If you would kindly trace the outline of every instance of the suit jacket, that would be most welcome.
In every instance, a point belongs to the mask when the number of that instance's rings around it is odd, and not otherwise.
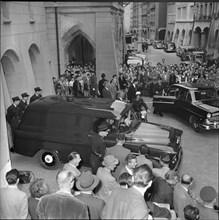
[[[104,98],[108,98],[112,99],[112,96],[109,90],[108,90],[104,87],[102,90],[102,97]]]
[[[177,183],[175,187],[174,186],[173,197],[173,201],[174,209],[178,216],[180,218],[184,219],[184,210],[183,212],[184,207],[188,205],[192,205],[194,206],[196,205],[195,201],[191,198],[187,192],[183,187],[181,183]]]
[[[147,219],[149,211],[145,201],[142,195],[135,189],[133,187],[125,189],[126,188],[119,188],[114,190],[111,194],[103,210],[102,215],[102,219]]]
[[[128,95],[128,99],[131,103],[133,99],[136,98],[136,93],[137,89],[135,85],[135,88],[133,84],[131,84],[128,90],[127,97]]]
[[[169,204],[172,209],[173,209],[173,189],[164,179],[160,177],[156,177],[153,182],[151,187],[152,191],[150,199],[150,201],[158,203],[165,203]]]
[[[76,198],[72,195],[72,194],[59,191],[42,197],[41,198],[37,206],[36,212],[39,219],[89,219],[88,208],[88,206],[83,202]]]
[[[29,213],[31,217],[31,219],[37,219],[37,215],[36,210],[39,200],[34,198],[35,197],[30,196],[28,199],[28,207]]]
[[[23,101],[23,100],[21,100],[18,106],[19,108],[19,117],[21,118],[24,113],[24,111],[25,111],[28,104],[26,104],[28,103]]]
[[[16,187],[7,186],[6,188],[2,188],[0,191],[0,205],[2,214],[1,218],[4,219],[26,219],[28,215],[28,202],[26,193],[20,190]]]
[[[9,124],[11,125],[16,121],[17,121],[17,125],[18,125],[20,117],[19,116],[19,107],[14,105],[13,103],[12,105],[8,107],[7,111],[6,118]]]
[[[43,96],[40,94],[37,96],[35,93],[32,97],[31,95],[30,102],[30,103],[36,100],[41,98]]]
[[[198,203],[197,204],[196,206],[199,210],[200,220],[218,220],[219,218],[219,213],[210,208],[206,207],[205,206]]]
[[[106,155],[112,155],[116,157],[119,161],[119,163],[115,169],[116,170],[112,172],[112,174],[117,180],[119,176],[122,168],[123,167],[125,166],[125,159],[127,155],[131,153],[131,151],[129,149],[125,148],[121,145],[116,144],[115,146],[108,148],[107,147]]]
[[[128,84],[124,76],[121,77],[121,75],[118,79],[120,87],[121,91],[122,90],[127,86],[128,86]]]
[[[89,215],[90,219],[101,219],[101,214],[103,209],[105,205],[105,202],[101,199],[97,197],[92,193],[93,194],[87,194],[82,192],[82,193],[76,196],[76,198],[77,198],[83,202],[88,205]]]
[[[71,171],[74,175],[76,177],[80,176],[81,174],[81,172],[75,167],[69,163],[66,163],[63,167],[63,171],[64,169],[67,170]]]
[[[99,167],[96,174],[99,179],[100,179],[101,183],[100,187],[96,194],[102,199],[103,199],[106,203],[112,191],[117,188],[120,187],[116,180],[112,175],[110,171],[104,167]]]

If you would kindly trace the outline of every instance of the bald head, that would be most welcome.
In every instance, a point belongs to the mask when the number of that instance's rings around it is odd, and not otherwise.
[[[60,189],[61,188],[65,188],[71,185],[71,181],[72,183],[73,181],[75,178],[75,177],[72,172],[71,172],[67,170],[62,170],[57,174],[56,179],[57,183]]]
[[[181,177],[181,183],[183,184],[190,185],[192,183],[193,179],[193,177],[192,177],[188,174],[183,174]]]

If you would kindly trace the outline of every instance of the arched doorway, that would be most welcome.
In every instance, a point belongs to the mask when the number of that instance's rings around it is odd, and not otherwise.
[[[171,32],[170,41],[173,41],[173,31]]]
[[[190,28],[189,33],[189,43],[191,43],[192,35],[192,30]]]
[[[215,39],[214,37],[215,44],[216,44],[218,36],[219,29],[218,31],[218,28],[215,32]]]
[[[168,41],[172,40],[170,38],[170,31],[168,31],[167,34],[167,41]]]
[[[179,29],[177,29],[175,33],[174,39],[174,43],[177,44],[178,39],[179,35]]]
[[[204,48],[206,48],[207,43],[208,39],[209,29],[207,26],[206,28],[204,28],[202,35],[201,43],[201,47]]]
[[[11,98],[15,96],[20,96],[20,94],[27,91],[27,80],[24,69],[23,69],[20,61],[19,58],[16,53],[12,50],[7,50],[2,57],[1,61],[4,74],[8,89],[9,94]]]
[[[83,65],[86,63],[89,63],[90,61],[94,61],[95,57],[95,50],[93,46],[85,36],[80,32],[79,33],[75,35],[73,39],[68,48],[69,61],[72,61],[70,60],[75,59],[76,63]]]
[[[195,37],[194,41],[194,45],[199,48],[201,47],[201,28],[200,27],[196,27],[195,31],[194,32]]]
[[[158,32],[158,39],[160,40],[164,40],[166,31],[166,29],[160,29]]]

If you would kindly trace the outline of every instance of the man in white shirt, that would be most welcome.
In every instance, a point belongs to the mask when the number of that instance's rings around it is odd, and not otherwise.
[[[125,160],[126,161],[126,165],[125,166],[121,168],[120,175],[125,172],[126,172],[133,176],[133,169],[137,167],[138,163],[137,165],[137,160],[136,155],[132,154],[128,154]]]

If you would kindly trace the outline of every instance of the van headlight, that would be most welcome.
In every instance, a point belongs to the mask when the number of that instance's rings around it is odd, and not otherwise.
[[[211,118],[212,114],[211,116],[211,113],[208,113],[207,116],[207,118]]]
[[[176,144],[180,144],[181,140],[181,138],[182,137],[178,136],[177,135]]]

